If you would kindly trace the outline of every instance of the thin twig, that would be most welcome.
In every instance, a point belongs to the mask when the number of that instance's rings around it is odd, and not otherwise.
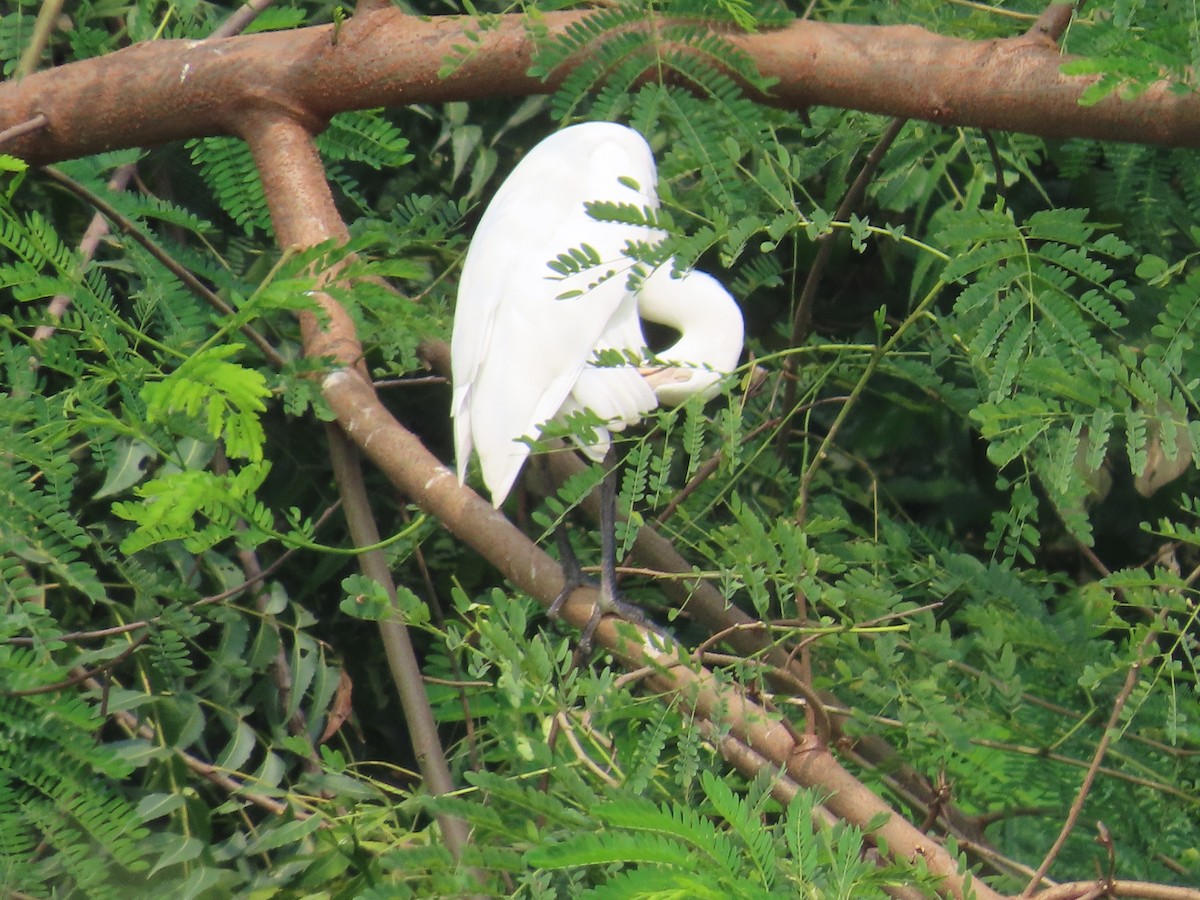
[[[192,771],[221,788],[230,795],[239,797],[276,815],[288,813],[297,819],[307,819],[313,814],[293,804],[286,804],[265,795],[246,789],[244,784],[216,767],[177,747],[169,747],[171,751]],[[152,743],[158,739],[154,729],[126,710],[109,713],[129,735],[136,735]],[[84,673],[83,684],[90,690],[98,692],[103,690],[102,684]]]
[[[586,768],[611,787],[618,787],[623,779],[618,779],[605,770],[589,756],[581,744],[572,725],[564,712],[560,711],[553,719],[558,728],[558,732],[563,735],[580,761]]]
[[[109,230],[107,218],[97,212],[93,217],[80,242],[78,270],[82,271],[94,256],[100,242]],[[71,296],[64,292],[54,296],[46,309],[46,315],[51,321],[36,328],[33,334],[33,342],[41,343],[51,338],[57,329],[57,324],[65,313],[71,302]],[[114,171],[107,184],[108,190],[117,193],[124,191],[136,172],[136,163],[128,163],[119,167]],[[31,357],[30,364],[36,367],[41,362],[35,357]]]
[[[1079,768],[1087,768],[1089,764],[1085,764],[1084,760],[1036,746],[1015,744],[984,738],[971,738],[969,742],[975,746],[1028,756]],[[1171,785],[1101,765],[1096,772],[1104,776],[1175,797],[1193,805],[1197,799],[1195,793],[1180,789]]]
[[[56,635],[56,639],[66,642],[76,642],[99,639],[115,635],[128,633],[146,628],[160,620],[161,616],[156,616],[151,618],[127,623],[109,628],[72,632]],[[204,596],[189,606],[195,608],[221,602],[249,590],[257,583],[259,579],[253,579],[241,583],[216,594]],[[261,572],[261,579],[267,579],[287,562],[300,548],[290,548]],[[5,639],[4,644],[33,645],[37,639],[33,637],[15,636]],[[318,530],[328,517],[340,507],[340,502],[329,506],[316,521],[314,528]]]
[[[821,465],[827,457],[850,413],[878,368],[906,333],[916,322],[925,318],[928,310],[944,286],[940,284],[932,288],[908,317],[899,324],[888,339],[873,352],[845,403],[835,418],[802,477],[799,491],[800,509],[797,520],[802,523],[807,519],[808,501],[812,483]]]
[[[995,173],[995,193],[997,198],[1004,199],[1006,195],[1006,186],[1004,182],[1004,168],[995,139],[993,132],[988,129],[983,129],[982,134],[992,160]]]
[[[130,656],[148,639],[149,635],[143,635],[130,643],[128,647],[115,657],[92,669],[85,669],[81,667],[74,668],[70,677],[61,681],[32,688],[0,691],[0,696],[18,697],[29,696],[60,692],[90,679],[98,673],[110,670],[118,665]]]
[[[245,30],[263,10],[272,4],[275,0],[247,0],[240,8],[233,13],[219,26],[214,30],[206,40],[214,40],[234,36]]]
[[[1129,740],[1141,743],[1165,755],[1180,758],[1186,758],[1200,755],[1200,750],[1190,750],[1183,747],[1175,747],[1133,732],[1127,732],[1126,736]],[[1022,702],[1045,709],[1059,716],[1081,721],[1086,717],[1076,710],[1049,701],[1028,692],[1022,692],[1020,695]],[[1002,686],[1002,680],[962,661],[953,659],[945,661],[948,666],[966,673],[977,679],[985,679],[997,686]]]
[[[655,527],[660,528],[670,519],[681,504],[702,484],[709,478],[719,465],[723,454],[719,451],[698,467],[694,475],[683,488],[675,494],[655,520]],[[764,431],[774,427],[778,424],[778,420],[767,420],[743,436],[741,443],[746,445]]]
[[[1098,743],[1090,764],[1058,836],[1020,897],[1030,897],[1047,872],[1074,828],[1116,729],[1122,711],[1135,687],[1149,647],[1158,637],[1158,628],[1150,628],[1137,650],[1137,659],[1131,664],[1123,685],[1114,701],[1112,710],[1104,731]]]
[[[1075,11],[1075,4],[1068,2],[1051,2],[1025,34],[1026,38],[1057,44],[1066,30],[1071,21]]]
[[[64,187],[94,207],[123,232],[129,235],[189,289],[222,315],[231,317],[236,313],[224,300],[206,286],[187,269],[174,260],[164,249],[142,232],[138,226],[95,192],[51,166],[44,166],[40,171],[52,180]],[[277,368],[284,368],[286,361],[263,336],[246,323],[238,329]]]
[[[832,728],[824,703],[813,688],[798,675],[787,669],[774,666],[769,663],[751,658],[715,653],[692,653],[693,657],[707,665],[718,664],[727,664],[747,665],[761,670],[772,679],[785,684],[805,700],[809,719],[813,726],[813,733],[821,747],[828,746]]]
[[[15,79],[22,79],[36,71],[39,62],[53,32],[58,23],[58,19],[65,0],[46,0],[41,5],[35,21],[31,38],[21,55],[13,74]]]
[[[472,768],[481,770],[484,766],[475,730],[475,717],[472,713],[469,695],[465,689],[469,682],[465,681],[457,655],[449,652],[448,659],[454,679],[443,680],[443,684],[455,687],[463,717],[462,721],[465,732],[465,739]],[[439,630],[445,634],[446,619],[433,578],[422,549],[419,543],[412,553],[423,583],[426,604],[430,612],[432,620]],[[411,525],[411,516],[406,506],[399,504],[399,515],[405,526]],[[428,676],[422,676],[425,684],[433,683]]]
[[[29,133],[48,127],[49,119],[45,114],[39,113],[26,121],[0,131],[0,145]]]
[[[810,329],[813,305],[818,288],[834,248],[837,231],[833,230],[818,238],[818,251],[806,277],[793,318],[789,347],[798,348],[806,338]],[[868,186],[887,152],[908,119],[894,118],[870,152],[854,181],[845,194],[834,215],[834,221],[846,221],[860,205]],[[784,360],[784,385],[783,408],[785,416],[796,402],[798,356],[792,352]],[[779,446],[781,454],[786,444],[786,433],[781,431]]]

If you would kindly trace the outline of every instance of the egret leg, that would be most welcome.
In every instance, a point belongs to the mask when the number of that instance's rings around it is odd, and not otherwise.
[[[616,554],[616,542],[615,538],[616,518],[617,472],[613,462],[614,453],[610,450],[605,459],[606,471],[600,486],[600,520],[599,525],[601,533],[601,603],[605,608],[605,612],[615,610],[619,602],[617,595]]]
[[[563,604],[576,589],[589,583],[583,572],[577,557],[571,545],[565,523],[561,521],[555,523],[554,532],[557,546],[559,550],[560,564],[564,574],[564,585],[548,609],[548,614],[552,619],[558,616]],[[551,474],[548,457],[543,455],[539,457],[548,497],[554,492],[554,481]]]
[[[599,486],[601,553],[599,601],[594,606],[588,622],[581,631],[580,650],[585,654],[590,651],[596,629],[605,614],[614,613],[639,624],[646,624],[646,617],[639,608],[620,599],[617,591],[615,526],[616,520],[617,473],[615,453],[610,449],[604,460],[605,474]],[[571,546],[564,526],[560,523],[555,530],[565,581],[564,586],[549,608],[548,614],[555,617],[566,600],[575,589],[588,583]],[[546,464],[546,476],[549,483],[548,463]]]
[[[621,599],[617,590],[616,555],[616,509],[618,476],[614,451],[610,449],[604,460],[605,474],[600,486],[601,575],[600,600],[593,608],[591,618],[581,634],[581,646],[589,649],[596,629],[603,615],[615,614],[638,624],[647,625],[646,616],[639,607]]]
[[[554,528],[556,543],[559,550],[560,564],[564,574],[564,585],[548,609],[548,615],[553,618],[558,616],[562,606],[568,598],[576,589],[589,583],[588,579],[584,575],[581,567],[570,543],[565,524],[559,521]]]

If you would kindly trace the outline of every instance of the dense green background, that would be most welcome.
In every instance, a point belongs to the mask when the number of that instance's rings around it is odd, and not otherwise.
[[[661,528],[738,606],[763,619],[794,620],[800,601],[826,631],[809,645],[816,682],[843,702],[846,734],[882,736],[908,766],[950,785],[950,800],[1002,858],[999,867],[967,857],[1001,891],[1021,889],[1003,857],[1035,867],[1055,838],[1133,662],[1142,667],[1078,826],[1050,875],[1066,881],[1110,870],[1093,822],[1111,831],[1116,876],[1184,885],[1200,882],[1200,707],[1197,702],[1197,327],[1200,323],[1196,152],[904,124],[849,223],[830,220],[888,121],[840,108],[790,112],[756,106],[694,56],[678,60],[697,90],[627,85],[645,66],[647,49],[631,45],[577,73],[556,96],[342,114],[319,140],[363,273],[388,275],[398,294],[365,281],[341,299],[356,317],[390,406],[440,457],[449,460],[448,388],[423,378],[417,345],[448,338],[459,264],[481,206],[522,153],[563,120],[614,119],[639,127],[655,149],[677,257],[719,275],[741,302],[765,384],[748,398],[738,385],[707,407],[664,412],[627,440],[623,502],[650,522],[714,453],[721,462]],[[312,546],[348,547],[325,447],[325,411],[305,375],[295,321],[315,253],[280,259],[247,150],[235,140],[213,139],[71,161],[58,168],[106,199],[239,312],[236,322],[216,314],[127,233],[114,232],[86,264],[76,250],[93,209],[38,172],[5,172],[0,226],[0,790],[0,883],[11,896],[437,896],[478,887],[440,845],[372,619],[387,612],[347,556]],[[892,873],[863,862],[853,829],[812,829],[807,795],[783,809],[767,796],[771,772],[751,784],[729,773],[707,731],[597,658],[572,670],[570,635],[486,565],[370,475],[383,532],[409,531],[388,549],[430,683],[429,694],[463,794],[442,804],[474,824],[470,862],[492,894],[630,896],[653,887],[699,896],[876,896]],[[1064,40],[1110,88],[1133,96],[1153,77],[1185,78],[1200,27],[1189,4],[1090,3]],[[72,5],[40,61],[45,68],[158,37],[204,37],[230,12],[224,4],[111,1]],[[968,39],[1019,35],[1041,5],[928,2],[816,2],[816,20],[916,24]],[[21,3],[0,18],[0,53],[8,75],[29,40],[38,4]],[[548,510],[534,494],[512,499],[507,510],[537,535],[585,489],[571,484]],[[651,579],[628,578],[623,588],[694,645],[706,635],[667,611]],[[834,241],[806,330],[791,323],[820,239]],[[272,7],[254,27],[272,29],[330,21],[330,4]],[[344,676],[353,684],[353,718],[319,744]],[[702,11],[767,26],[787,13],[728,2]],[[262,594],[235,590],[247,577],[242,549],[273,569]],[[57,293],[72,301],[51,338],[31,339]],[[113,168],[138,160],[137,191],[106,191]],[[237,334],[250,323],[284,356],[281,369]],[[642,12],[622,5],[601,12],[581,41]],[[903,810],[885,768],[856,772]],[[574,529],[585,563],[597,555],[590,528]],[[726,676],[753,684],[760,669],[729,665]],[[210,762],[233,781],[200,777],[195,763]],[[279,690],[280,662],[292,677],[291,696]],[[545,68],[572,48],[546,47]],[[462,11],[431,2],[420,13]]]

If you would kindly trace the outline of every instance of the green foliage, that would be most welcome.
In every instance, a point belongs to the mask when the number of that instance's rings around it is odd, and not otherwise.
[[[1095,76],[1091,85],[1082,95],[1081,103],[1092,106],[1115,92],[1123,99],[1134,99],[1156,82],[1162,81],[1177,93],[1195,89],[1194,65],[1200,58],[1200,41],[1197,37],[1196,9],[1174,9],[1170,10],[1148,9],[1145,0],[1120,0],[1098,15],[1093,11],[1073,29],[1078,35],[1073,50],[1084,55],[1063,64],[1063,74]]]
[[[368,475],[398,588],[395,600],[354,568],[336,505],[319,386],[327,361],[302,359],[297,314],[312,314],[313,272],[341,266],[334,298],[350,313],[386,402],[430,447],[449,457],[445,387],[425,383],[420,342],[448,336],[458,268],[480,206],[519,157],[559,121],[600,118],[627,122],[647,135],[659,163],[661,210],[593,203],[593,216],[663,229],[666,239],[629,248],[639,265],[611,273],[587,246],[561,248],[561,270],[636,280],[666,260],[716,273],[742,303],[760,376],[747,364],[709,405],[694,400],[621,435],[621,554],[650,526],[671,539],[692,570],[667,577],[634,557],[621,589],[692,648],[712,637],[691,604],[701,582],[764,625],[762,655],[714,641],[705,662],[802,726],[800,702],[772,678],[766,650],[805,648],[816,688],[833,694],[845,765],[916,823],[926,818],[904,773],[946,782],[949,801],[995,852],[1035,866],[1057,833],[1132,665],[1139,673],[1080,821],[1103,820],[1114,836],[1117,877],[1191,885],[1197,872],[1198,622],[1200,451],[1195,330],[1200,326],[1200,183],[1193,152],[968,132],[910,121],[887,150],[862,202],[843,222],[833,215],[887,122],[828,107],[798,113],[756,105],[742,88],[771,89],[721,34],[779,27],[791,14],[772,3],[691,1],[590,7],[560,40],[547,39],[542,10],[523,6],[539,78],[575,65],[552,96],[338,114],[318,142],[352,235],[349,245],[280,255],[250,153],[229,137],[99,155],[59,167],[123,216],[88,262],[76,250],[92,210],[39,173],[0,158],[0,870],[4,888],[31,896],[549,896],[877,897],[896,885],[932,891],[922,872],[872,861],[873,830],[824,823],[820,792],[792,791],[773,770],[743,780],[719,755],[723,732],[601,655],[577,667],[565,632],[448,534],[398,505],[381,477]],[[1135,97],[1158,78],[1190,89],[1197,60],[1191,6],[1125,1],[1087,7],[1065,36],[1073,70],[1098,76],[1085,102]],[[204,36],[226,12],[219,4],[123,2],[80,6],[45,49],[56,62],[103,54],[134,39]],[[432,799],[420,784],[376,623],[403,617],[412,629],[459,793]],[[974,4],[818,4],[806,12],[823,21],[922,25],[965,38],[1007,38],[1029,24]],[[509,510],[548,546],[559,523],[584,564],[597,559],[597,535],[578,512],[602,473],[593,465],[542,502],[523,496]],[[1051,874],[1086,879],[1108,860],[1079,825]],[[35,6],[21,2],[0,16],[0,56],[9,74],[31,32]],[[446,66],[485,65],[475,39],[498,21],[499,4],[482,8]],[[805,331],[792,322],[820,240],[831,245]],[[467,822],[472,842],[456,864],[435,822],[447,812]],[[284,29],[329,18],[327,6],[294,4],[259,24]],[[584,413],[541,435],[589,438],[599,421]],[[161,261],[165,254],[233,310],[220,312]],[[113,191],[104,184],[118,166],[138,162],[139,190]],[[970,856],[982,879],[1015,894],[1024,884]],[[1004,10],[1035,17],[1045,4],[1027,0]],[[952,842],[933,818],[929,839]]]
[[[965,351],[961,365],[972,375],[985,400],[970,412],[988,443],[988,459],[1001,470],[1020,457],[1034,470],[1074,534],[1090,543],[1091,527],[1081,507],[1090,487],[1086,478],[1097,470],[1103,457],[1080,460],[1082,439],[1106,443],[1114,409],[1126,420],[1133,463],[1144,448],[1145,435],[1136,403],[1157,407],[1161,399],[1133,362],[1105,352],[1101,342],[1128,324],[1122,310],[1134,295],[1101,257],[1116,261],[1130,255],[1130,246],[1110,235],[1095,236],[1096,227],[1084,221],[1083,211],[1053,210],[1035,213],[1024,228],[1018,228],[1003,211],[952,214],[937,240],[953,259],[940,276],[944,282],[968,285],[958,294],[952,314],[942,319],[943,334],[953,335]]]
[[[243,228],[248,235],[257,231],[270,233],[270,219],[260,179],[248,146],[240,140],[226,137],[212,137],[188,141],[192,162],[213,191],[213,197],[226,215]]]
[[[104,595],[95,570],[82,558],[82,550],[90,545],[88,537],[72,516],[69,508],[70,496],[39,489],[31,460],[19,458],[15,452],[8,468],[0,470],[0,497],[5,498],[0,510],[0,551],[45,567],[59,579],[93,601]],[[69,459],[58,457],[64,469],[71,471]]]
[[[65,646],[55,623],[29,594],[23,603],[9,595],[5,600],[3,642],[0,646],[0,681],[6,688],[0,699],[0,730],[5,738],[0,747],[0,794],[6,802],[0,837],[7,886],[61,885],[88,896],[117,897],[119,881],[147,868],[145,819],[117,787],[134,769],[116,747],[94,741],[94,733],[103,723],[97,696],[84,697],[57,689],[54,684],[68,678],[67,668],[54,663],[54,654]],[[9,589],[25,579],[19,562],[0,567],[0,577]]]
[[[896,876],[862,859],[862,835],[847,825],[818,826],[813,795],[798,792],[782,810],[768,793],[770,774],[747,790],[758,801],[753,807],[723,779],[705,771],[700,778],[703,795],[699,802],[702,813],[689,804],[658,803],[633,797],[602,803],[592,810],[596,821],[557,842],[540,845],[526,854],[527,861],[538,868],[555,870],[586,866],[623,866],[622,870],[582,896],[597,898],[668,896],[761,898],[782,897],[885,897]]]
[[[199,424],[209,439],[223,441],[227,453],[232,457],[258,462],[262,460],[264,436],[258,415],[267,409],[263,399],[271,395],[261,374],[229,362],[228,358],[244,348],[236,343],[217,347],[207,347],[189,357],[163,380],[149,384],[141,391],[148,419],[151,424],[162,424],[175,412],[195,420],[204,414],[204,421]]]
[[[752,60],[703,24],[693,23],[689,19],[726,20],[747,31],[759,25],[770,27],[784,24],[789,16],[773,4],[761,4],[758,10],[747,0],[728,0],[716,4],[684,0],[666,3],[661,7],[636,0],[624,1],[598,10],[571,24],[557,41],[542,41],[529,74],[544,79],[569,61],[573,64],[552,102],[552,113],[559,119],[572,118],[591,90],[598,91],[592,114],[599,118],[612,118],[626,111],[631,88],[649,71],[659,73],[673,72],[699,92],[720,101],[736,100],[740,93],[730,74],[764,91],[770,84],[758,74]],[[639,27],[648,15],[662,16],[653,31]]]

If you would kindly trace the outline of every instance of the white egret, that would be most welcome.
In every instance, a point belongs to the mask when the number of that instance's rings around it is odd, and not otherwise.
[[[637,131],[613,123],[587,123],[566,128],[537,144],[505,180],[484,213],[465,258],[452,335],[453,415],[458,479],[463,482],[472,449],[478,454],[484,481],[497,508],[508,495],[531,449],[521,438],[538,435],[543,425],[584,409],[606,421],[580,449],[593,460],[603,460],[611,444],[610,432],[624,430],[661,402],[675,404],[692,395],[716,393],[720,378],[735,368],[743,346],[743,319],[735,301],[716,280],[695,270],[675,279],[669,260],[630,289],[629,274],[638,263],[627,255],[630,242],[658,242],[667,236],[655,228],[596,220],[585,209],[586,202],[605,201],[658,209],[657,175],[650,147]],[[601,525],[606,548],[602,579],[602,598],[614,605],[611,503],[613,486],[607,477],[606,519]],[[600,265],[562,277],[547,265],[561,254],[585,246],[596,253]],[[652,357],[647,348],[639,318],[665,325],[681,333],[678,342]],[[610,349],[645,363],[598,365],[595,354]]]

